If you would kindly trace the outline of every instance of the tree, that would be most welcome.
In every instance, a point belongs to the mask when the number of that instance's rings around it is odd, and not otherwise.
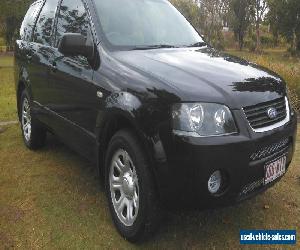
[[[170,0],[174,5],[193,25],[202,34],[203,34],[207,42],[211,44],[217,48],[222,49],[224,40],[222,32],[223,25],[227,23],[229,8],[229,0]]]
[[[268,0],[269,11],[267,15],[267,20],[270,26],[270,31],[272,32],[274,39],[275,46],[279,45],[278,44],[279,35],[280,17],[282,14],[283,6],[282,5],[283,1],[273,0]]]
[[[273,30],[284,36],[291,45],[291,51],[300,51],[300,0],[269,0],[270,11],[268,17]]]
[[[251,1],[252,13],[255,23],[256,37],[256,51],[260,51],[261,50],[260,31],[260,25],[262,21],[268,7],[267,0],[253,0]],[[295,0],[298,1],[300,0]]]
[[[6,17],[5,23],[6,23],[5,27],[6,27],[5,35],[5,39],[7,46],[13,46],[14,40],[15,42],[16,35],[16,31],[18,30],[20,22],[20,19],[16,19],[18,18],[14,16],[8,16],[10,17]]]
[[[280,27],[280,31],[290,42],[292,51],[300,51],[300,1],[298,0],[285,0],[284,14],[282,14],[281,22]]]
[[[201,19],[199,7],[194,0],[170,0],[171,3],[186,17],[188,21],[192,23],[192,24],[196,29],[201,30]]]
[[[14,41],[16,37],[20,26],[26,12],[29,6],[33,1],[34,0],[2,0],[1,4],[0,13],[0,36],[2,36],[5,40],[6,44],[9,46],[13,45]]]
[[[197,0],[200,10],[200,15],[204,18],[202,18],[204,21],[202,27],[203,25],[203,32],[205,36],[209,43],[211,43],[218,48],[222,48],[223,46],[223,36],[222,32],[224,17],[227,13],[228,5],[229,2],[225,0]]]
[[[250,9],[249,11],[250,4],[249,0],[231,0],[230,5],[230,25],[233,30],[235,34],[235,36],[239,44],[239,49],[242,50],[244,46],[244,38],[246,34],[246,32],[250,24]]]

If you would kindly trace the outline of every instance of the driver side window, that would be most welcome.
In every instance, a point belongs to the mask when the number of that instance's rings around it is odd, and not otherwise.
[[[58,45],[60,40],[65,33],[79,33],[87,37],[87,35],[90,29],[89,26],[89,20],[87,12],[83,2],[80,0],[63,0],[61,4],[60,10],[58,16],[56,36],[56,48]]]

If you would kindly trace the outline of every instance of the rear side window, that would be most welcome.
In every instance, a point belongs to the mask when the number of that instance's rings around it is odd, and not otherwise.
[[[43,7],[38,19],[35,29],[34,34],[33,41],[47,46],[51,45],[51,34],[54,21],[55,18],[55,14],[59,0],[47,0]]]
[[[20,32],[20,36],[21,40],[27,41],[31,41],[33,31],[36,19],[41,8],[43,3],[43,1],[38,1],[34,3],[33,3],[28,10],[27,13],[24,18],[23,22],[21,26]]]
[[[85,36],[86,37],[89,31],[89,20],[87,12],[83,2],[80,0],[63,0],[61,6],[60,11],[58,17],[57,27],[56,42],[57,40],[56,46],[58,46],[58,44],[64,33],[79,33]]]

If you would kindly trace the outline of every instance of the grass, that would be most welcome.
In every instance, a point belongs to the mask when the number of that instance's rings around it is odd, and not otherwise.
[[[13,57],[9,56],[1,56],[1,53],[0,56],[0,109],[1,107],[0,114],[0,122],[3,121],[16,120],[17,118],[16,102],[14,84],[14,78]]]
[[[23,249],[134,249],[138,248],[153,249],[231,249],[242,248],[239,244],[239,229],[296,229],[298,233],[298,247],[299,249],[300,214],[300,128],[294,162],[285,177],[280,182],[263,194],[252,199],[235,206],[216,210],[185,212],[168,212],[157,234],[150,241],[136,246],[127,242],[119,236],[112,224],[104,191],[98,179],[94,177],[93,166],[61,144],[54,137],[49,136],[45,149],[34,152],[27,150],[23,144],[18,124],[0,129],[0,249],[18,248]],[[5,96],[14,99],[13,83],[8,82],[5,90],[13,96]],[[15,111],[11,103],[8,109],[12,113],[5,115],[13,118]],[[0,102],[0,117],[4,117],[3,112],[5,103]],[[258,247],[245,247],[245,249],[262,249]],[[0,83],[3,77],[1,73],[0,78]]]
[[[0,39],[0,46],[5,46],[5,41],[1,36]]]
[[[266,50],[261,54],[257,54],[244,51],[228,50],[229,53],[238,56],[255,63],[268,68],[272,70],[277,73],[284,78],[288,85],[291,93],[290,94],[293,104],[300,114],[300,58],[294,57],[289,56],[285,49],[273,49],[271,50]]]

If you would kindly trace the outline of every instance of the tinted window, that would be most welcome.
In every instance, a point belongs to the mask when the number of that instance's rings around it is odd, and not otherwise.
[[[20,31],[20,38],[25,41],[30,41],[32,37],[32,33],[36,19],[42,5],[42,0],[31,5],[25,17],[24,18]]]
[[[80,0],[63,0],[61,6],[60,11],[58,17],[56,40],[58,45],[60,40],[64,33],[80,33],[86,37],[89,29],[89,21],[87,13],[84,5],[82,1]]]
[[[51,43],[51,36],[52,28],[55,16],[55,12],[57,8],[58,2],[58,0],[47,0],[44,6],[43,7],[38,20],[36,24],[35,32],[34,33],[34,37],[33,41],[45,45],[50,45]]]

